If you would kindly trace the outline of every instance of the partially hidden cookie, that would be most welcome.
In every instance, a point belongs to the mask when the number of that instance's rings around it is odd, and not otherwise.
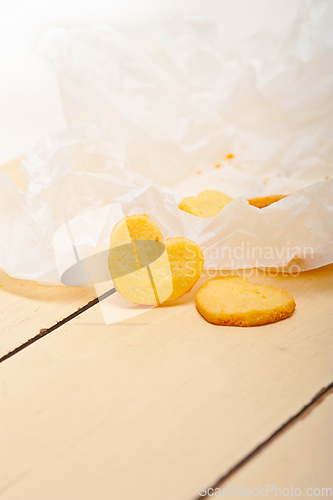
[[[194,241],[184,238],[175,238],[169,239],[165,242],[157,224],[145,214],[127,216],[116,224],[110,236],[110,247],[108,261],[109,270],[117,291],[130,302],[143,305],[157,305],[167,300],[175,300],[190,290],[201,275],[203,264],[203,259],[200,247]]]
[[[204,258],[200,246],[190,239],[181,237],[174,238],[166,239],[166,248],[169,259],[173,282],[173,291],[166,301],[168,302],[177,299],[190,291],[194,285],[198,280],[202,273],[204,262]]]
[[[258,208],[264,208],[282,199],[289,195],[271,195],[269,196],[258,197],[254,198],[248,199],[249,204]]]
[[[209,217],[213,217],[219,214],[224,207],[234,199],[225,194],[219,191],[213,190],[204,190],[198,195],[185,198],[181,201],[178,208],[193,215],[204,218]]]
[[[209,322],[218,325],[239,326],[243,327],[263,325],[281,320],[291,316],[296,306],[293,296],[285,290],[269,286],[251,284],[248,280],[240,276],[220,276],[207,281],[198,291],[196,295],[196,307],[200,314]]]

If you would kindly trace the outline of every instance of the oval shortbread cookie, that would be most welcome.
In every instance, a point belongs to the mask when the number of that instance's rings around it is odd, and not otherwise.
[[[264,208],[284,198],[289,195],[271,195],[269,196],[265,196],[254,198],[248,199],[249,204],[258,208]]]
[[[294,310],[296,305],[293,296],[285,290],[269,286],[251,284],[248,280],[238,276],[220,276],[212,279],[206,282],[198,291],[196,297],[196,306],[198,311],[208,322],[219,325],[238,326],[255,326],[275,322],[290,317]]]
[[[199,245],[190,239],[181,237],[166,239],[166,249],[168,254],[171,270],[173,282],[173,291],[167,302],[178,299],[179,298],[190,291],[201,275],[204,263],[203,253]]]
[[[209,217],[213,217],[219,214],[224,207],[233,200],[232,198],[223,193],[219,191],[211,190],[204,190],[197,196],[193,196],[185,198],[181,201],[178,208],[193,215],[204,218]]]

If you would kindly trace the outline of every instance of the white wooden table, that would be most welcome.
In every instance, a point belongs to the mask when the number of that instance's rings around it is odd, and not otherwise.
[[[197,313],[194,303],[195,290],[208,278],[204,275],[191,293],[176,302],[156,308],[133,319],[106,326],[98,303],[59,326],[60,322],[95,298],[95,290],[88,288],[47,287],[11,278],[1,271],[0,378],[0,498],[6,500],[187,500],[203,498],[205,488],[210,496],[233,486],[247,488],[253,497],[257,487],[299,488],[302,496],[311,496],[309,488],[333,488],[333,397],[331,389],[333,381],[333,265],[291,277],[270,277],[259,271],[258,283],[282,286],[294,295],[297,305],[296,311],[290,319],[262,327],[247,328],[219,327],[207,323]],[[17,161],[3,167],[21,187]],[[275,496],[269,489],[266,496]]]

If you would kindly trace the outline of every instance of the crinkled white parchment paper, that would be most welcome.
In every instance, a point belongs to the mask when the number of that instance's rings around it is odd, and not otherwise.
[[[265,31],[243,41],[226,45],[219,42],[219,22],[208,21],[203,15],[188,12],[159,27],[140,41],[129,39],[106,26],[98,26],[87,29],[52,29],[44,34],[39,49],[53,60],[58,75],[65,115],[69,125],[86,122],[98,125],[108,124],[112,128],[113,140],[126,147],[128,166],[156,182],[169,185],[186,178],[192,173],[211,169],[230,153],[235,154],[235,162],[247,172],[264,175],[278,173],[294,178],[316,182],[332,174],[333,148],[332,134],[333,124],[333,29],[333,3],[329,0],[303,0],[298,19],[281,34]]]
[[[54,284],[60,284],[54,240],[62,225],[71,222],[85,251],[108,243],[109,234],[119,206],[125,214],[145,212],[158,222],[165,237],[184,235],[198,242],[204,248],[206,268],[274,267],[290,269],[295,262],[302,271],[333,262],[333,33],[333,4],[329,0],[305,1],[297,19],[283,34],[262,32],[241,43],[222,46],[217,41],[218,25],[198,14],[188,13],[157,29],[143,40],[135,43],[104,25],[88,29],[52,29],[45,34],[41,43],[41,50],[53,59],[58,74],[65,115],[71,128],[44,137],[22,162],[21,171],[27,186],[27,192],[20,192],[5,173],[0,174],[0,266],[11,276]],[[236,199],[214,218],[201,219],[179,210],[178,203],[185,196],[194,195],[207,188],[220,190]],[[290,194],[288,198],[262,210],[248,205],[246,198],[262,194]]]

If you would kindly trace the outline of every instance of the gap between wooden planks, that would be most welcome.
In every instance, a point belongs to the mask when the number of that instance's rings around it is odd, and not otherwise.
[[[240,487],[246,495],[251,497],[258,496],[259,486],[266,497],[273,498],[284,496],[309,496],[330,497],[333,493],[333,397],[333,387],[319,397],[296,419],[289,424],[243,463],[210,490],[206,496],[202,495],[204,489],[208,492],[208,486],[199,492],[199,498],[216,498],[221,491],[221,496],[232,496],[232,491],[240,493]],[[300,490],[295,493],[296,487]],[[245,488],[249,490],[244,492]]]
[[[52,287],[37,284],[36,282],[11,278],[4,271],[0,270],[0,295],[1,301],[0,324],[0,362],[10,353],[34,337],[39,335],[40,329],[47,329],[55,325],[58,321],[62,320],[79,308],[85,305],[96,297],[96,292],[94,288],[81,288],[56,286]]]
[[[33,292],[31,286],[30,288],[26,298],[28,297],[31,298],[38,296],[38,290],[40,290],[40,286],[36,285],[35,283],[25,282],[26,281],[21,282],[20,280],[12,280],[8,277],[4,277],[10,280],[14,286],[14,290],[16,286],[16,291],[18,291],[20,287],[18,286],[20,285],[24,287],[24,285],[31,285],[34,287],[37,287],[37,295],[35,292],[36,288]],[[6,169],[9,174],[15,181],[15,174],[11,176],[12,172],[11,165],[7,165]],[[73,292],[75,293],[74,294],[81,291],[82,290],[76,289],[72,289],[70,294],[73,298]],[[65,289],[57,287],[58,291],[62,291],[67,290],[69,289]],[[22,323],[21,326],[27,326],[26,324]],[[14,337],[15,338],[15,342],[16,344],[16,340],[20,337]],[[49,299],[47,302],[51,301],[50,300],[50,296],[49,295]],[[15,313],[15,309],[11,312]],[[41,287],[44,289],[45,291],[45,287]],[[39,319],[40,315],[39,317],[37,313],[37,316]],[[47,290],[52,290],[48,288]],[[53,291],[54,293],[54,289],[53,287]],[[21,189],[23,189],[22,186]],[[37,309],[36,312],[38,312]],[[9,288],[11,287],[6,287]],[[80,297],[80,292],[79,295]],[[22,303],[21,301],[20,304]],[[9,309],[10,311],[10,306]]]
[[[218,327],[207,323],[198,315],[193,302],[195,291],[176,302],[155,309],[126,322],[105,326],[99,304],[1,364],[1,440],[0,444],[1,498],[8,500],[90,500],[94,499],[181,500],[197,498],[200,484],[213,484],[268,438],[333,380],[332,309],[332,265],[320,269],[303,273],[298,278],[278,276],[274,278],[261,273],[252,281],[284,287],[294,295],[297,305],[294,315],[288,320],[261,327],[250,328]]]
[[[0,268],[0,295],[1,301],[0,324],[0,359],[26,342],[37,335],[41,329],[49,328],[78,309],[96,297],[95,288],[84,288],[56,286],[52,287],[40,285],[33,281],[13,279]],[[5,164],[0,166],[0,171],[6,172],[16,184],[20,190],[25,190],[24,182],[20,172],[20,164],[22,156]]]

